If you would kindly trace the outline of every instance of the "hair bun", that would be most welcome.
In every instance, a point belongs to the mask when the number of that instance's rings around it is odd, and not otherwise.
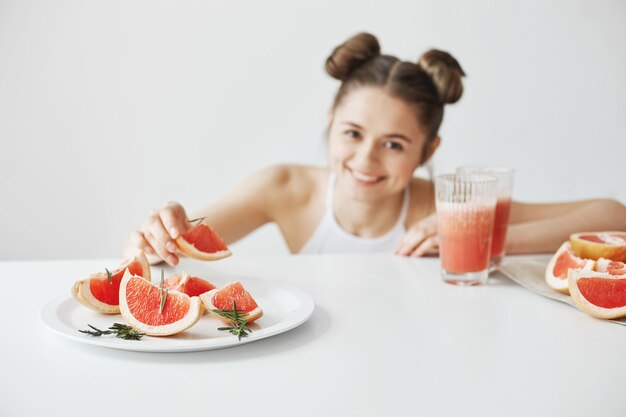
[[[446,52],[441,50],[431,49],[424,53],[419,59],[418,64],[430,77],[436,87],[439,97],[441,103],[454,103],[459,100],[463,92],[462,78],[465,74],[459,63],[453,56]]]
[[[330,56],[326,60],[325,68],[328,74],[332,77],[339,80],[345,80],[348,75],[357,67],[366,61],[376,56],[380,55],[380,46],[376,37],[368,33],[359,33],[335,48]]]

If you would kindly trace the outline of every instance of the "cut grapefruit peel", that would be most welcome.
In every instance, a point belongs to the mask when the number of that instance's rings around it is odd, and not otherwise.
[[[581,258],[575,255],[571,248],[570,242],[566,241],[560,247],[551,259],[546,269],[545,278],[547,284],[553,289],[564,294],[569,294],[568,271],[575,267],[574,269],[589,270],[593,270],[595,266],[595,261]]]
[[[597,260],[601,258],[605,258],[614,261],[626,262],[626,231],[607,231],[605,232],[585,232],[572,234],[569,239],[573,252],[579,257],[593,260]]]
[[[151,336],[168,336],[182,332],[197,323],[204,313],[204,306],[198,297],[190,297],[183,293],[173,290],[167,291],[167,297],[163,297],[160,286],[152,284],[126,271],[120,285],[120,311],[126,323],[139,331]],[[142,322],[136,315],[144,315]],[[163,308],[160,307],[163,300]]]
[[[122,274],[130,268],[137,275],[150,282],[151,277],[149,264],[144,252],[139,252],[133,259],[124,261],[121,266],[111,272],[105,268],[105,272],[100,272],[92,274],[87,278],[75,282],[71,290],[72,296],[83,305],[98,312],[106,314],[120,314],[119,301],[115,303],[119,296],[119,288]]]
[[[210,226],[200,222],[192,227],[187,231],[179,236],[175,241],[181,253],[191,258],[207,261],[213,261],[225,258],[232,254],[223,240]]]
[[[228,284],[221,289],[214,289],[199,296],[209,314],[231,325],[232,321],[214,310],[227,310],[232,309],[233,301],[238,302],[239,306],[237,311],[247,314],[243,318],[246,323],[251,323],[263,316],[263,312],[249,293],[244,289],[242,284],[238,280]],[[215,306],[216,301],[215,299],[216,295],[225,299],[222,304]],[[249,302],[251,301],[250,307],[241,301],[243,297]],[[235,294],[241,294],[238,296],[232,296]]]
[[[581,310],[594,317],[604,319],[613,319],[626,317],[626,274],[618,275],[613,275],[603,272],[580,270],[570,270],[568,274],[568,279],[570,294],[576,306]]]

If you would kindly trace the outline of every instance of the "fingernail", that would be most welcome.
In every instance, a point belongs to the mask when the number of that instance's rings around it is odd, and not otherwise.
[[[174,239],[176,239],[177,238],[179,233],[176,227],[171,227],[170,230],[170,236]]]
[[[177,248],[176,246],[173,242],[169,241],[171,242],[167,242],[166,246],[169,251],[174,252],[178,249]]]
[[[173,255],[171,255],[167,257],[167,263],[171,265],[171,266],[175,266],[176,265],[178,261],[176,257]]]
[[[152,247],[145,246],[147,247],[144,248],[144,252],[148,254],[154,254],[154,251]]]

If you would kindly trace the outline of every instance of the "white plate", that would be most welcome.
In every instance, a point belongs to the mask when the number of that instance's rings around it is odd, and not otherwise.
[[[223,322],[206,314],[193,326],[185,331],[174,336],[160,337],[143,336],[141,340],[123,340],[111,335],[96,337],[80,333],[79,329],[89,329],[87,323],[104,330],[116,322],[125,323],[121,315],[104,315],[88,309],[69,295],[58,297],[52,300],[42,309],[41,318],[46,326],[60,335],[79,342],[117,349],[147,352],[183,352],[209,350],[241,345],[286,332],[304,323],[313,313],[314,303],[309,295],[296,288],[272,285],[257,280],[241,279],[242,283],[248,289],[264,312],[263,316],[250,326],[251,332],[248,337],[240,339],[226,331],[217,331],[218,327],[224,326]],[[228,282],[210,281],[219,286],[224,285]]]

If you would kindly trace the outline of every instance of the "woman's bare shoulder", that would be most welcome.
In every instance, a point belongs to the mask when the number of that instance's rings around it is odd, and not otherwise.
[[[267,197],[272,199],[274,203],[282,207],[288,206],[294,208],[308,203],[311,198],[319,194],[321,190],[325,189],[326,183],[328,176],[328,168],[304,165],[288,164],[282,164],[269,167],[255,174],[258,181],[260,181]]]

